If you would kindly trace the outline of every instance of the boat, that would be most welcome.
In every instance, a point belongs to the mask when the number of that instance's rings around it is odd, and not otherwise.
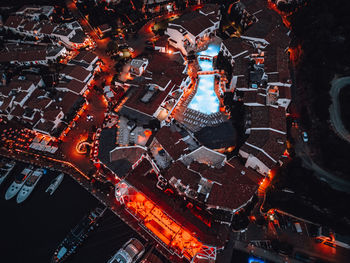
[[[46,170],[39,168],[40,169],[36,169],[28,178],[20,190],[18,194],[16,199],[17,203],[20,203],[27,199],[39,181],[42,176],[42,175],[46,173]]]
[[[45,192],[50,194],[51,195],[52,195],[61,183],[63,181],[64,175],[62,172],[61,174],[59,174],[56,178],[52,180],[49,186],[46,190]]]
[[[123,246],[123,247],[119,249],[116,253],[107,263],[131,263],[135,262],[140,259],[140,258],[143,254],[145,250],[144,246],[139,240],[135,238],[132,238],[126,242]]]
[[[0,166],[0,185],[4,182],[6,178],[10,173],[15,166],[15,162],[13,161],[12,161],[8,163],[1,163]]]
[[[14,181],[10,186],[6,192],[5,197],[6,200],[8,200],[15,196],[19,191],[33,171],[30,167],[26,168],[19,174],[15,176],[15,180]]]
[[[71,255],[76,252],[77,249],[83,242],[88,236],[88,235],[94,228],[97,223],[98,219],[102,217],[104,213],[107,208],[102,209],[102,208],[97,207],[87,215],[83,217],[79,224],[74,227],[60,244],[55,251],[51,261],[53,263],[59,263],[63,262]]]

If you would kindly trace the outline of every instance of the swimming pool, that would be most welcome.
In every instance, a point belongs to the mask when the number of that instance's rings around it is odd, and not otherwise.
[[[214,90],[214,84],[215,78],[214,73],[210,75],[199,75],[198,78],[199,78],[197,86],[197,91],[193,98],[189,104],[188,107],[192,109],[209,115],[209,114],[218,112],[220,103],[218,98]],[[220,50],[220,46],[215,44],[210,44],[206,50],[197,53],[198,57],[198,62],[200,67],[202,71],[209,71],[213,70],[213,61],[212,57],[216,56]],[[206,56],[206,59],[201,59],[200,55],[201,56]]]

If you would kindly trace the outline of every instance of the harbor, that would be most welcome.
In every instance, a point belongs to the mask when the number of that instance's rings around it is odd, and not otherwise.
[[[6,179],[0,186],[0,202],[2,209],[3,215],[0,220],[4,230],[0,238],[3,253],[2,257],[14,263],[27,261],[34,262],[50,262],[50,261],[55,250],[72,228],[78,224],[82,218],[98,205],[99,201],[77,183],[70,177],[66,176],[60,185],[52,196],[45,192],[51,181],[60,174],[57,172],[49,171],[42,178],[26,201],[18,205],[15,199],[5,200],[4,196],[6,191],[14,179],[14,175],[21,172],[28,164],[17,162],[16,166]],[[65,262],[71,263],[84,262],[107,262],[110,257],[127,241],[132,237],[138,238],[144,242],[135,232],[109,210],[107,210],[99,222],[99,226],[94,230],[78,249],[76,253],[70,257]]]

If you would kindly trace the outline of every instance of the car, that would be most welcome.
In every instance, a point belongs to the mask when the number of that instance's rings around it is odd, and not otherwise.
[[[134,49],[131,47],[130,47],[127,49],[131,52],[134,52]]]
[[[146,46],[145,49],[148,50],[153,51],[154,49],[154,47],[152,46]]]
[[[148,40],[144,42],[146,43],[145,44],[149,45],[153,45],[153,42],[149,40]]]
[[[309,138],[308,140],[308,134],[306,132],[302,132],[302,138],[304,142],[308,142]]]

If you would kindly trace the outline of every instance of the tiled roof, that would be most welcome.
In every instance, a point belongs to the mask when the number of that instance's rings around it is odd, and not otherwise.
[[[239,54],[245,51],[248,51],[250,54],[253,49],[251,46],[247,45],[245,41],[244,41],[240,38],[229,38],[225,40],[223,40],[223,44],[228,50],[232,56],[238,55]],[[246,55],[248,54],[246,53],[245,53]]]
[[[155,137],[157,140],[162,146],[167,153],[175,160],[176,160],[183,154],[185,149],[189,147],[188,146],[182,139],[182,137],[180,133],[176,131],[172,131],[168,126],[164,126],[156,133]]]
[[[39,24],[40,28],[40,33],[49,35],[50,34],[51,34],[58,25],[57,24],[53,24],[49,23],[45,22],[47,23],[41,23]]]
[[[46,50],[34,50],[14,51],[8,51],[4,50],[0,52],[0,62],[15,62],[17,61],[22,62],[30,62],[46,60]]]
[[[246,10],[251,14],[253,14],[261,10],[263,10],[267,9],[267,5],[266,1],[256,0],[240,0],[240,2],[244,5]]]
[[[197,149],[183,157],[183,161],[188,165],[194,161],[211,165],[216,167],[220,167],[222,165],[226,158],[226,156],[222,154],[215,151],[211,150],[204,146],[201,146],[201,147]]]
[[[51,133],[54,126],[54,123],[50,121],[46,121],[42,122],[43,121],[38,121],[34,127],[32,128],[39,130],[39,131],[43,131],[49,133]]]
[[[254,107],[250,107],[251,118],[251,128],[271,128],[285,133],[286,131],[286,123],[285,110],[283,107],[261,106],[252,106]]]
[[[128,82],[135,85],[141,86],[133,90],[134,92],[127,101],[124,105],[128,107],[151,116],[154,114],[160,105],[174,86],[175,85],[180,85],[185,76],[182,72],[184,71],[185,67],[184,65],[178,62],[173,60],[172,57],[167,54],[155,53],[149,60],[149,64],[147,67],[147,72],[150,72],[150,76],[152,77],[152,80],[141,77]],[[155,91],[151,98],[148,102],[142,102],[141,99],[146,93],[148,91],[147,84],[158,84],[162,89],[168,84],[171,79],[170,83],[164,91],[159,90]]]
[[[185,14],[178,18],[172,21],[171,24],[174,24],[179,25],[186,29],[188,31],[195,36],[199,34],[203,31],[212,26],[213,24],[209,19],[208,17],[197,12],[191,12],[186,14]]]
[[[53,34],[65,36],[68,36],[73,30],[74,29],[70,29],[66,27],[60,26],[62,27],[58,27],[54,29]]]
[[[85,87],[86,85],[86,83],[79,81],[75,79],[72,79],[67,85],[67,89],[68,89],[78,94],[80,94]]]
[[[31,31],[37,23],[33,21],[26,21],[24,24],[23,30],[27,31]]]
[[[9,16],[9,17],[4,25],[5,26],[13,28],[17,28],[20,24],[22,22],[23,18],[18,16]]]
[[[0,111],[3,112],[6,110],[7,110],[7,109],[11,102],[12,101],[12,97],[10,97],[6,98],[0,99]]]
[[[284,152],[286,148],[286,135],[278,133],[268,130],[252,130],[250,134],[248,139],[241,149],[244,151],[252,154],[258,158],[263,155],[266,160],[264,163],[271,169],[271,164],[276,163],[273,161],[278,161]]]
[[[269,73],[270,72],[279,72],[279,78],[281,81],[285,81],[290,78],[288,64],[288,55],[286,52],[285,48],[282,48],[275,45],[269,45],[266,49],[266,54],[265,58],[264,65],[265,72]]]
[[[28,95],[28,92],[26,91],[22,91],[18,93],[17,93],[15,97],[14,101],[19,103],[23,101],[22,100]]]
[[[111,28],[108,24],[104,24],[97,27],[103,32],[111,29]]]
[[[279,98],[284,98],[289,99],[293,98],[291,96],[291,88],[288,86],[278,86],[279,94]]]
[[[90,72],[83,68],[83,67],[75,65],[76,66],[66,66],[60,73],[71,77],[81,81],[83,81],[87,78],[90,73]]]
[[[17,80],[15,79],[10,82],[9,87],[14,90],[19,90],[26,91],[32,86],[33,82],[28,80]]]
[[[237,57],[239,58],[235,59],[235,63],[233,67],[233,75],[237,76],[238,75],[242,75],[247,76],[248,74],[250,62],[250,60],[246,58],[242,57]]]
[[[111,162],[122,159],[126,159],[127,160],[131,163],[135,163],[141,156],[146,151],[144,148],[136,146],[131,146],[133,147],[118,147],[114,149],[110,152],[110,160]]]
[[[244,174],[241,170],[226,164],[225,166],[220,169],[207,169],[201,172],[202,176],[209,180],[217,182],[213,184],[207,202],[208,205],[215,207],[230,209],[237,209],[251,199],[258,187],[257,182],[253,180],[249,177]]]
[[[171,166],[163,175],[169,182],[173,177],[181,180],[181,184],[185,185],[185,186],[189,185],[193,190],[197,190],[199,181],[200,181],[201,177],[200,175],[187,169],[187,167],[180,161],[176,161],[176,162],[171,165]]]
[[[47,109],[45,109],[43,116],[43,118],[47,121],[55,121],[56,117],[60,114],[61,110],[60,108],[56,108],[52,103]]]
[[[195,136],[200,143],[207,147],[211,149],[219,149],[228,147],[235,146],[236,142],[236,135],[237,137],[236,131],[231,122],[224,122],[217,126],[212,127],[208,126],[203,128],[197,132],[196,131]]]
[[[258,21],[249,27],[242,35],[245,36],[257,38],[261,38],[266,40],[267,36],[277,27],[282,24],[282,21],[280,16],[274,11],[267,8],[264,8],[264,10],[255,14],[255,15],[258,19]]]
[[[24,113],[24,109],[20,106],[18,105],[16,106],[12,109],[11,114],[12,115],[16,117],[20,117],[20,119],[23,115]]]
[[[50,98],[44,97],[46,93],[46,92],[40,89],[36,89],[28,99],[25,105],[30,108],[33,109],[37,109],[42,110],[46,108],[51,102],[52,101]]]
[[[85,51],[81,51],[74,59],[74,60],[79,61],[84,61],[90,64],[90,63],[96,59],[97,55],[91,52]]]

